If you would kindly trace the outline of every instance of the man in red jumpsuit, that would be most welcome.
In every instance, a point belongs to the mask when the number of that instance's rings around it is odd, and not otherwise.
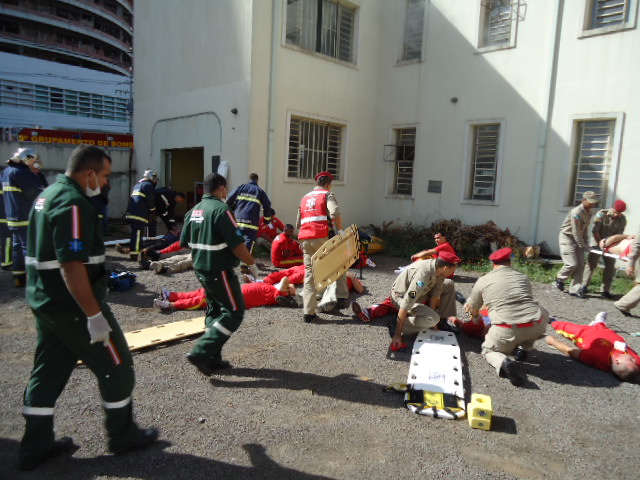
[[[287,224],[283,232],[274,238],[271,248],[271,258],[274,266],[280,268],[287,268],[298,265],[303,265],[304,261],[302,248],[298,242],[292,238],[293,232],[294,230],[292,224]]]
[[[289,279],[285,277],[276,285],[272,285],[261,282],[255,283],[242,284],[241,286],[246,308],[248,309],[261,306],[272,305],[276,305],[295,308],[298,306],[293,297],[296,292],[295,286],[289,284]],[[207,304],[205,290],[203,288],[188,292],[169,292],[163,289],[162,298],[154,300],[154,306],[163,309],[175,309],[194,310],[206,308]]]
[[[270,250],[273,241],[279,233],[285,230],[285,225],[279,218],[275,216],[275,211],[270,222],[265,221],[264,217],[261,217],[257,236],[256,243]]]
[[[551,346],[579,361],[600,370],[611,372],[622,381],[637,381],[640,370],[640,358],[637,353],[627,346],[625,339],[606,326],[606,312],[598,314],[595,321],[588,325],[581,325],[569,322],[553,321],[550,326],[555,329],[557,333],[571,340],[575,345],[568,345],[556,337],[546,336],[546,342]]]

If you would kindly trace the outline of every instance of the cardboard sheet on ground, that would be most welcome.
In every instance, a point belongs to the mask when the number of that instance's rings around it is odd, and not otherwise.
[[[413,347],[407,383],[411,387],[411,391],[405,394],[405,402],[408,408],[416,413],[451,419],[463,418],[465,414],[465,406],[461,356],[459,346],[455,335],[450,332],[430,330],[424,330],[418,333]],[[412,401],[416,398],[415,391],[424,391],[422,404],[407,401],[413,393]]]
[[[338,279],[342,274],[346,273],[349,268],[359,257],[359,246],[357,226],[353,224],[344,230],[345,234],[342,236],[337,235],[327,241],[313,256],[311,260],[314,277],[316,286],[316,290],[320,291]]]
[[[189,319],[150,327],[125,333],[125,337],[131,351],[135,351],[181,339],[190,337],[204,333],[205,329],[204,317]]]

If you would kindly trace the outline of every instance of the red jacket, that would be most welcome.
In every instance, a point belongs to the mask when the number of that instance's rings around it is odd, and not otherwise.
[[[317,189],[310,192],[303,197],[300,206],[300,221],[301,225],[298,237],[300,240],[326,238],[329,236],[329,224],[327,202],[327,195],[330,190]]]
[[[286,268],[297,265],[303,264],[303,253],[301,248],[297,241],[288,237],[284,233],[280,233],[275,239],[272,244],[271,253],[271,257],[273,265],[280,268]]]
[[[266,223],[263,216],[261,218],[258,232],[258,236],[272,242],[279,232],[283,231],[285,227],[284,223],[277,217],[273,216],[270,223]]]

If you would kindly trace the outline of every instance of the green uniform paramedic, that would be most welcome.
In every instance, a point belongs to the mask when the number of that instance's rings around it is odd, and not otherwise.
[[[107,277],[104,262],[104,247],[99,218],[88,197],[97,194],[106,183],[111,170],[111,159],[98,148],[82,145],[72,152],[65,174],[58,175],[57,182],[37,197],[29,218],[27,258],[27,300],[36,318],[37,340],[34,365],[24,397],[25,432],[19,449],[19,467],[26,470],[34,468],[53,456],[71,451],[74,446],[71,438],[54,439],[53,418],[55,403],[65,386],[79,359],[96,375],[106,415],[105,423],[109,437],[109,448],[115,455],[156,441],[159,432],[154,428],[142,430],[133,422],[131,396],[134,384],[133,362],[124,335],[105,301]]]
[[[221,353],[222,348],[231,335],[239,328],[244,316],[245,306],[243,295],[234,269],[241,259],[256,277],[258,273],[254,259],[245,245],[244,238],[237,225],[232,212],[223,199],[227,197],[227,183],[225,177],[218,174],[209,174],[204,180],[204,195],[202,201],[186,214],[180,246],[192,248],[193,268],[205,291],[208,305],[205,318],[206,331],[186,358],[201,372],[208,376],[218,369],[231,367],[230,363],[223,360]]]

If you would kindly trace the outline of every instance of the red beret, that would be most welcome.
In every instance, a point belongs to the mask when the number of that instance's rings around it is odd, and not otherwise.
[[[506,247],[493,252],[488,258],[494,263],[502,263],[509,262],[512,252],[512,248]]]
[[[439,252],[438,257],[439,258],[445,262],[449,263],[450,264],[457,265],[461,263],[461,259],[459,257],[452,253],[445,251],[441,252]]]
[[[323,172],[319,172],[314,178],[315,182],[316,181],[321,177],[326,176],[330,177],[332,181],[334,180],[334,176],[331,173],[327,171],[321,171]]]
[[[626,209],[626,203],[622,200],[616,200],[614,203],[613,207],[616,212],[621,213],[625,211]]]

